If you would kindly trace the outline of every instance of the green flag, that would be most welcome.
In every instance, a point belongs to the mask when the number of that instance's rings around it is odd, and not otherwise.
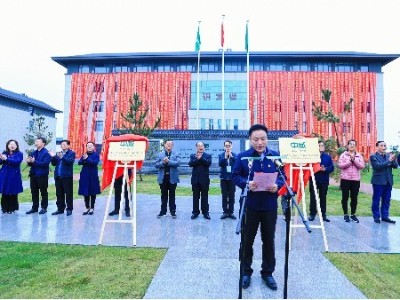
[[[200,33],[200,26],[198,26],[198,29],[196,39],[195,47],[195,51],[200,51],[201,42]]]
[[[247,53],[249,51],[249,47],[248,34],[248,23],[246,24],[245,39],[245,49]]]

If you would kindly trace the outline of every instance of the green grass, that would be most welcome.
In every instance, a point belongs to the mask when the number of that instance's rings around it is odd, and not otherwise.
[[[135,248],[65,245],[28,243],[0,242],[0,298],[143,298],[148,287],[166,252],[166,249],[144,248]]]
[[[400,296],[400,287],[399,283],[400,273],[400,254],[387,254],[365,253],[334,253],[323,253],[351,282],[361,290],[368,299],[398,299]]]

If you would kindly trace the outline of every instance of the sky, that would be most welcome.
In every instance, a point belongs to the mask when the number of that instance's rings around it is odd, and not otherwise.
[[[224,14],[225,47],[237,51],[244,51],[245,23],[249,19],[249,51],[256,51],[349,51],[385,54],[400,54],[400,29],[399,14],[400,2],[396,0],[252,0],[245,1],[232,0],[107,0],[0,0],[0,17],[0,87],[40,100],[60,110],[64,110],[65,75],[66,69],[52,60],[51,57],[77,55],[93,53],[159,52],[168,51],[194,51],[198,21],[200,21],[201,51],[216,51],[220,46],[220,26]],[[400,145],[400,139],[397,104],[400,99],[400,58],[383,67],[384,77],[385,121],[384,138],[389,145]],[[57,136],[62,137],[63,114],[57,114]]]

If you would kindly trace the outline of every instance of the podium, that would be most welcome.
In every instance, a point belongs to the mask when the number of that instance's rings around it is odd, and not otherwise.
[[[137,245],[137,220],[136,216],[137,196],[137,182],[136,180],[137,170],[141,168],[148,145],[148,141],[146,137],[139,136],[131,134],[128,134],[110,138],[106,140],[103,163],[103,168],[102,191],[109,185],[110,189],[107,199],[105,211],[100,235],[98,244],[102,244],[105,230],[106,224],[112,223],[132,224],[132,238],[133,246]],[[121,176],[123,177],[120,208],[117,219],[109,219],[108,214],[113,193],[115,180]],[[124,195],[125,187],[129,185],[128,192],[130,207],[131,219],[122,219]],[[132,178],[128,177],[128,169],[132,169]],[[112,177],[110,173],[112,170]]]

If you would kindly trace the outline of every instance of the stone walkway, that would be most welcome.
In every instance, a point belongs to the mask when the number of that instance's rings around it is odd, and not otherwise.
[[[210,196],[211,222],[201,217],[195,220],[190,220],[192,201],[191,197],[177,197],[177,219],[172,219],[169,215],[160,219],[155,218],[160,208],[160,199],[158,195],[138,195],[137,212],[137,247],[150,247],[169,248],[145,295],[145,298],[171,299],[192,298],[237,298],[239,273],[238,250],[241,236],[235,234],[237,221],[229,219],[220,220],[221,210],[220,196]],[[0,215],[0,240],[7,241],[97,245],[99,238],[105,209],[106,197],[100,197],[96,204],[95,214],[91,216],[83,216],[84,207],[83,200],[75,200],[73,216],[67,217],[66,215],[52,216],[51,212],[56,210],[55,202],[51,201],[47,215],[26,215],[25,211],[30,208],[30,204],[20,204],[20,211],[13,215],[4,214]],[[297,228],[293,237],[289,260],[288,298],[366,298],[333,264],[324,257],[324,249],[321,229],[314,229],[311,234],[302,228]],[[331,217],[331,223],[325,223],[330,252],[355,252],[400,253],[400,237],[398,233],[400,218],[396,216],[397,225],[374,223],[371,217],[361,217],[359,224],[343,222],[342,217]],[[261,241],[258,235],[255,243],[253,280],[249,289],[243,291],[243,298],[283,298],[284,264],[285,223],[281,214],[277,221],[276,244],[277,265],[274,275],[278,284],[278,291],[272,291],[265,286],[259,274],[261,262]],[[132,227],[128,224],[107,223],[103,244],[109,246],[132,246]]]

